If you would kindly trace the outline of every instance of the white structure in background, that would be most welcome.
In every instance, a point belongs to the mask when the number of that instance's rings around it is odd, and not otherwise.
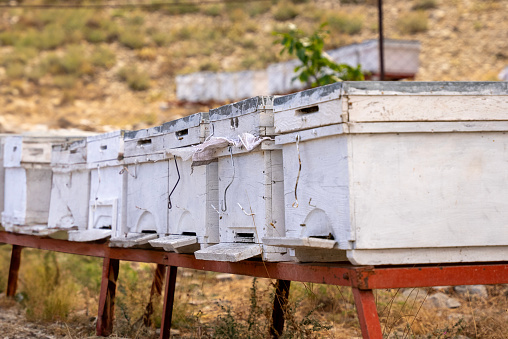
[[[202,72],[176,76],[177,94],[178,100],[193,102],[215,101],[220,102],[243,99],[260,95],[267,95],[284,94],[304,89],[306,85],[292,78],[296,77],[293,69],[301,63],[297,59],[286,62],[272,64],[265,70],[222,73]],[[420,43],[416,41],[392,40],[386,39],[384,43],[385,55],[385,75],[389,79],[413,78],[418,71],[419,63]],[[369,40],[362,43],[350,45],[326,52],[334,61],[354,66],[361,65],[364,71],[371,74],[374,80],[379,74],[379,49],[378,40]]]
[[[274,104],[276,133],[283,133],[276,137],[276,144],[283,147],[286,229],[286,237],[265,237],[264,244],[289,247],[297,261],[335,261],[346,258],[358,265],[464,262],[505,260],[508,252],[507,204],[508,188],[508,100],[508,87],[506,83],[388,82],[343,82],[276,98]]]
[[[47,226],[52,182],[51,155],[52,145],[70,140],[67,138],[15,136],[11,136],[4,139],[3,165],[5,169],[4,178],[4,208],[2,214],[2,225],[6,230],[21,233],[48,234]]]
[[[248,142],[243,142],[242,147],[230,146],[218,151],[219,203],[215,208],[220,215],[219,224],[220,244],[196,251],[195,255],[197,259],[224,261],[238,261],[261,255],[265,261],[283,261],[289,259],[285,248],[262,245],[261,238],[284,235],[283,182],[282,152],[269,137],[274,136],[273,117],[273,97],[256,97],[239,102],[210,110],[210,121],[215,136],[229,140],[234,140],[247,133],[252,136],[267,138],[254,149],[247,149]]]
[[[90,171],[87,167],[86,161],[87,157],[86,151],[87,147],[86,138],[72,143],[65,143],[52,146],[51,165],[53,172],[50,204],[48,222],[48,228],[51,229],[68,231],[67,236],[70,241],[81,241],[80,231],[85,231],[88,227],[88,203],[90,195]]]
[[[500,72],[498,76],[499,80],[504,81],[508,81],[508,66],[506,67]]]

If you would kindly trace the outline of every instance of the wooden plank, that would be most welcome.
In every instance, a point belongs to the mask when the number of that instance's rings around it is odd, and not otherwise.
[[[169,266],[169,269],[167,269],[166,276],[165,284],[166,284],[164,296],[164,303],[162,319],[161,323],[160,338],[163,339],[170,339],[170,334],[172,318],[172,313],[173,309],[175,288],[177,276],[177,266]]]
[[[101,284],[101,288],[99,300],[98,315],[96,329],[96,334],[99,336],[108,336],[112,334],[113,328],[114,309],[115,301],[116,287],[119,271],[119,260],[106,257],[103,262],[103,270]]]
[[[7,289],[6,293],[7,297],[14,297],[16,293],[19,271],[21,260],[21,252],[23,247],[18,245],[13,245],[12,247],[10,264],[8,280]]]
[[[487,96],[479,95],[475,96],[453,95],[419,96],[387,95],[363,96],[349,95],[349,122],[413,121],[461,121],[476,120],[481,121],[504,120],[508,120],[508,101],[507,96]]]
[[[270,334],[272,338],[279,338],[283,332],[285,320],[284,316],[286,311],[289,296],[290,286],[291,281],[287,280],[277,280],[275,287],[275,292],[273,309],[272,316],[272,325],[270,328]]]
[[[379,319],[376,307],[375,299],[372,290],[361,290],[357,288],[353,287],[353,293],[363,338],[366,339],[382,339],[383,336]]]

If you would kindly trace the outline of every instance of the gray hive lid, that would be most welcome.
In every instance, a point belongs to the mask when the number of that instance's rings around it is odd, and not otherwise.
[[[344,82],[344,94],[355,95],[447,95],[508,95],[508,82],[404,82],[382,81],[359,81],[357,82]]]
[[[87,141],[88,143],[96,141],[104,140],[105,139],[119,137],[123,138],[125,133],[129,131],[121,130],[117,130],[115,131],[106,133],[90,136],[87,137]]]
[[[349,81],[347,82],[339,82],[283,96],[278,97],[274,99],[274,112],[278,112],[282,111],[316,104],[336,99],[341,99],[343,95],[433,95],[437,96],[442,95],[460,95],[467,96],[476,95],[480,96],[493,95],[508,95],[508,82],[406,82],[384,81]]]
[[[210,121],[212,122],[239,116],[255,112],[261,110],[273,109],[274,96],[257,96],[255,97],[238,102],[226,105],[209,111],[210,115]]]
[[[169,133],[176,132],[190,128],[194,127],[198,127],[199,125],[204,123],[208,123],[208,119],[209,115],[208,112],[200,112],[188,116],[183,118],[164,123],[161,127],[161,133]]]
[[[82,164],[86,163],[86,151],[87,139],[77,140],[78,141],[56,144],[55,143],[52,147],[51,163],[54,164],[66,165],[67,164]]]
[[[275,98],[273,105],[274,112],[278,112],[299,107],[318,104],[319,103],[341,98],[344,90],[344,82],[338,82],[333,84],[323,86],[299,92]]]
[[[124,141],[141,139],[155,136],[160,135],[162,134],[163,126],[164,125],[162,125],[153,127],[150,128],[133,131],[126,131],[124,135]]]

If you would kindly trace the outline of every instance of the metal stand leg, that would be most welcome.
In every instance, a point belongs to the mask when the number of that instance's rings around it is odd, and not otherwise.
[[[383,337],[380,323],[376,307],[375,299],[372,290],[361,290],[355,287],[352,288],[362,333],[363,339],[382,339]]]
[[[272,325],[270,329],[270,336],[275,339],[279,337],[283,332],[285,319],[284,318],[284,312],[287,305],[289,295],[290,285],[291,281],[287,280],[277,280],[276,284],[276,288],[272,316]]]
[[[174,266],[169,266],[166,272],[165,290],[164,299],[164,304],[162,318],[160,333],[160,339],[169,339],[170,337],[171,324],[172,320],[172,315],[174,300],[175,288],[177,275],[177,271],[178,267]]]
[[[6,293],[7,297],[14,297],[16,293],[21,257],[22,246],[14,245],[12,247],[10,266],[9,271],[7,290]]]
[[[113,326],[114,310],[116,287],[119,271],[119,265],[120,261],[117,259],[112,259],[105,256],[103,263],[103,269],[99,302],[99,306],[96,332],[97,336],[108,336],[112,334]]]
[[[157,264],[156,270],[155,270],[150,293],[150,298],[145,310],[143,317],[143,322],[146,327],[150,327],[152,323],[150,318],[154,311],[153,306],[153,300],[156,295],[161,297],[162,293],[163,281],[166,268],[163,264]]]

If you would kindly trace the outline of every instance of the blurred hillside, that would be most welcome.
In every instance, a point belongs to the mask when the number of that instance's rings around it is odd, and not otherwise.
[[[263,68],[274,62],[281,61],[280,46],[274,45],[272,31],[284,31],[290,22],[310,34],[325,20],[331,33],[325,49],[329,49],[378,37],[376,0],[272,0],[240,3],[233,2],[192,5],[161,5],[159,1],[150,6],[113,8],[3,8],[0,17],[0,132],[16,132],[62,128],[76,128],[93,131],[107,131],[119,128],[140,129],[210,108],[206,105],[191,105],[176,102],[174,75],[199,71],[232,71]],[[420,70],[415,80],[497,80],[497,75],[508,62],[508,2],[500,0],[416,0],[406,1],[384,0],[385,38],[420,40],[422,44]],[[49,6],[68,2],[24,0],[17,5],[41,4]],[[72,4],[112,4],[106,1],[79,1]],[[207,104],[215,107],[223,103]]]

